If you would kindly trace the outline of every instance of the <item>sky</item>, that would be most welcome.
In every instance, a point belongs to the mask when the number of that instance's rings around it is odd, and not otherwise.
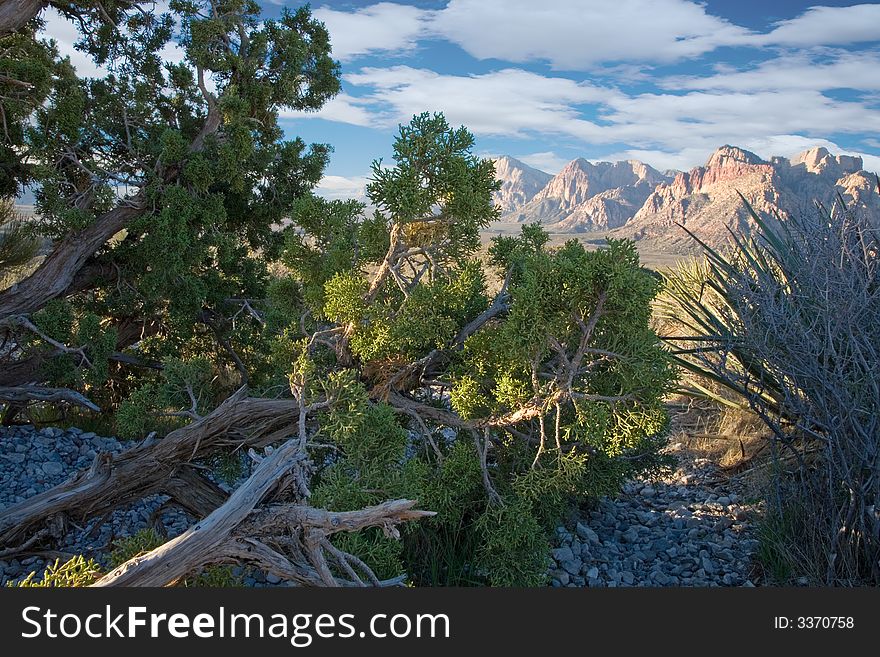
[[[482,156],[510,155],[551,174],[573,159],[605,160],[640,159],[659,169],[686,169],[703,164],[717,147],[727,144],[743,147],[767,159],[772,155],[791,156],[812,146],[826,146],[832,153],[862,155],[867,170],[880,171],[880,3],[731,0],[449,0],[411,2],[315,1],[311,3],[314,16],[328,25],[334,56],[342,66],[342,92],[316,113],[282,112],[281,123],[287,135],[333,145],[334,153],[318,192],[330,198],[361,197],[373,159],[391,160],[391,143],[399,125],[424,111],[442,111],[452,125],[465,125],[476,137],[475,152]],[[54,17],[46,27],[86,75],[90,64],[71,49],[73,27]],[[261,0],[266,17],[277,17],[285,6],[300,6],[285,0]]]

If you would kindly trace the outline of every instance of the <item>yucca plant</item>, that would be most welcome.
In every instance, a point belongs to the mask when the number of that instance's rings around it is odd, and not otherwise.
[[[665,338],[676,362],[698,379],[689,383],[689,394],[750,407],[771,430],[774,459],[787,454],[793,463],[798,486],[777,479],[771,502],[775,513],[792,504],[807,505],[811,511],[803,516],[810,527],[801,528],[815,547],[811,558],[821,557],[825,564],[822,580],[829,584],[880,580],[880,332],[880,243],[876,217],[848,206],[841,197],[830,209],[818,203],[813,213],[785,219],[761,216],[742,198],[757,227],[753,236],[732,235],[729,250],[715,250],[695,237],[705,249],[705,262],[687,264],[668,275],[659,311],[668,333]],[[736,401],[712,389],[715,385],[734,393]]]

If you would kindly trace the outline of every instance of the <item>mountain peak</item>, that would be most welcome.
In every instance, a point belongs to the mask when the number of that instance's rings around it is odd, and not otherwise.
[[[547,184],[552,177],[551,175],[532,167],[510,156],[505,155],[494,159],[496,179],[502,182],[501,189],[494,193],[494,202],[501,207],[502,213],[507,213],[522,206]]]
[[[745,164],[754,165],[765,164],[767,163],[754,153],[738,147],[730,145],[725,145],[718,148],[710,157],[706,164],[705,168],[724,167],[724,166]]]

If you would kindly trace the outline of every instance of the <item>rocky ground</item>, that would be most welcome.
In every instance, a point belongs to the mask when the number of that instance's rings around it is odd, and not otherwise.
[[[693,458],[681,443],[673,443],[669,449],[679,453],[679,466],[673,473],[657,481],[635,481],[628,483],[618,498],[601,500],[596,509],[571,527],[558,527],[557,546],[553,551],[552,586],[614,587],[621,586],[753,586],[754,554],[758,546],[753,521],[758,509],[720,483],[717,468],[706,459]]]
[[[551,579],[552,586],[752,586],[753,555],[757,546],[751,519],[756,510],[733,493],[717,486],[717,473],[710,462],[688,456],[680,443],[672,446],[683,453],[678,470],[660,481],[631,481],[618,498],[601,500],[596,509],[569,528],[558,527]],[[126,443],[77,429],[0,427],[0,509],[53,487],[81,469],[89,466],[98,451],[121,452]],[[16,581],[33,571],[40,573],[54,558],[85,554],[106,566],[115,540],[151,526],[170,539],[185,530],[193,520],[178,508],[164,505],[168,498],[157,494],[71,530],[55,553],[24,555],[0,561],[0,584]],[[247,586],[277,585],[279,580],[254,571],[238,569],[234,573]],[[249,463],[243,463],[241,477],[247,474]]]
[[[97,452],[101,451],[116,454],[132,444],[72,428],[68,429],[52,428],[36,429],[30,426],[0,427],[0,509],[42,492],[64,481],[79,470],[90,466]],[[46,554],[20,555],[13,559],[0,560],[0,585],[19,580],[34,570],[40,576],[48,564],[59,558],[63,561],[77,554],[93,558],[106,567],[116,539],[131,536],[143,529],[152,528],[165,537],[172,538],[183,532],[193,521],[177,507],[163,505],[169,498],[161,495],[153,495],[102,518],[93,519],[81,527],[75,525],[54,552]],[[263,573],[235,569],[234,575],[241,577],[246,585],[255,586],[268,583]],[[217,481],[220,486],[232,490],[226,482]],[[247,473],[248,464],[243,462],[243,475]]]

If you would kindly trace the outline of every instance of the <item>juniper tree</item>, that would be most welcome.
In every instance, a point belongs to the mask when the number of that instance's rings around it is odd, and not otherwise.
[[[27,349],[4,367],[3,384],[40,380],[91,390],[109,403],[118,400],[100,387],[112,373],[117,390],[137,368],[188,352],[228,363],[244,380],[247,349],[237,342],[229,321],[247,300],[266,297],[267,262],[277,255],[282,240],[273,227],[290,213],[294,203],[320,179],[330,148],[285,138],[277,117],[282,109],[315,110],[338,91],[338,64],[331,58],[328,31],[304,9],[284,12],[279,20],[260,21],[257,3],[240,0],[218,2],[172,1],[172,14],[160,14],[150,2],[64,3],[64,11],[78,18],[83,30],[80,45],[106,73],[95,79],[77,77],[68,60],[60,59],[51,41],[38,37],[39,18],[1,38],[5,124],[3,192],[9,194],[26,183],[35,186],[39,233],[53,241],[53,248],[33,274],[0,292],[0,323]],[[186,57],[179,63],[162,62],[161,51],[169,43],[176,43]],[[23,335],[31,325],[39,329],[33,341]],[[51,342],[72,346],[75,352],[60,352]],[[126,350],[137,342],[137,354]]]
[[[673,372],[649,324],[651,300],[658,291],[657,279],[640,267],[633,243],[612,240],[608,248],[590,252],[575,239],[553,250],[541,226],[525,225],[520,236],[495,238],[487,255],[480,252],[479,231],[498,215],[491,196],[496,187],[492,162],[472,155],[473,138],[464,128],[452,129],[441,115],[422,114],[402,128],[394,144],[394,166],[376,162],[366,191],[374,212],[358,222],[354,205],[314,200],[297,215],[284,254],[303,314],[282,338],[310,378],[329,381],[334,401],[317,422],[326,445],[319,461],[330,465],[317,475],[313,499],[326,508],[358,508],[391,495],[417,499],[437,516],[404,529],[404,541],[395,544],[376,531],[340,536],[339,543],[387,575],[407,569],[419,582],[447,583],[538,584],[544,579],[549,532],[571,507],[615,490],[626,477],[660,467],[666,416],[661,399],[673,381]]]

